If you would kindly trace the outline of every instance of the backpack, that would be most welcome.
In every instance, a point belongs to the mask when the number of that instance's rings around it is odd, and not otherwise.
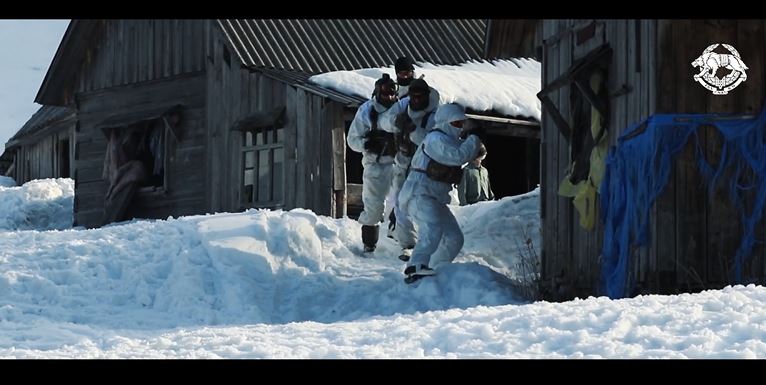
[[[425,152],[425,148],[423,148],[423,152],[429,158],[429,162],[426,168],[425,172],[428,177],[436,181],[446,183],[453,185],[456,185],[460,183],[462,179],[464,170],[461,166],[450,166],[438,162]],[[443,134],[447,135],[444,131],[437,129],[435,131],[441,132]]]

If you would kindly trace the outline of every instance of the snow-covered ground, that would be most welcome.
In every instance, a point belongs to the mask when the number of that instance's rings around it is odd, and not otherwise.
[[[12,230],[57,230],[71,228],[73,221],[72,213],[74,193],[74,181],[68,178],[33,180],[21,186],[16,186],[12,178],[0,177],[0,194],[0,232]]]
[[[11,187],[16,186],[16,183],[14,179],[10,177],[4,176],[0,176],[0,187]]]
[[[766,289],[757,285],[674,296],[644,296],[616,301],[603,297],[557,303],[523,301],[510,281],[521,279],[516,269],[527,250],[539,250],[539,189],[520,196],[453,209],[466,235],[466,245],[455,263],[437,265],[437,275],[406,286],[395,243],[385,237],[373,257],[361,255],[360,226],[354,220],[325,218],[306,210],[276,211],[261,210],[153,221],[131,221],[92,230],[0,230],[0,357],[37,358],[532,358],[766,358]],[[3,211],[24,210],[34,202],[15,199],[27,186],[0,189],[0,202],[15,200],[14,204],[0,206]],[[38,190],[53,191],[62,186],[62,179],[33,182]],[[58,211],[59,215],[71,221],[71,214]]]

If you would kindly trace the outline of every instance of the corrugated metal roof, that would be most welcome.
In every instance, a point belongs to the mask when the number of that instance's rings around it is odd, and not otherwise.
[[[10,138],[6,144],[6,149],[18,144],[23,139],[31,136],[48,126],[50,124],[74,116],[75,112],[73,109],[65,107],[51,106],[45,106],[41,107],[21,128],[15,135]]]
[[[344,94],[309,82],[310,74],[300,71],[296,71],[256,67],[252,66],[251,70],[261,73],[272,78],[301,88],[307,91],[333,100],[349,106],[358,106],[365,102],[367,99],[356,96]]]
[[[399,56],[408,55],[416,61],[425,61],[436,64],[456,64],[472,59],[481,59],[484,51],[486,28],[486,20],[464,19],[412,19],[398,20],[364,19],[360,20],[348,19],[252,19],[246,20],[226,19],[217,21],[243,65],[298,70],[313,74],[341,70],[378,67],[392,65]]]

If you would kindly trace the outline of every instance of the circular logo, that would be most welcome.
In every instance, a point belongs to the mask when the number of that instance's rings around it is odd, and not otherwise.
[[[690,64],[694,67],[700,67],[700,72],[692,77],[696,81],[716,95],[725,95],[747,79],[746,71],[748,68],[742,60],[737,50],[732,45],[715,43],[711,45],[704,50],[702,54]],[[712,52],[720,45],[727,49],[730,53],[724,54]],[[719,69],[727,69],[732,71],[720,79],[717,75]]]

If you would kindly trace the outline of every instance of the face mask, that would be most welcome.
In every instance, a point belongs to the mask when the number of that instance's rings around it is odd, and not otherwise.
[[[429,95],[426,93],[420,93],[416,94],[409,94],[410,99],[409,106],[413,111],[419,111],[423,110],[428,106],[429,100]]]
[[[389,108],[396,102],[396,98],[390,98],[383,96],[378,95],[380,96],[376,97],[378,103],[383,106],[387,108]]]
[[[391,87],[387,85],[381,87],[380,92],[377,94],[376,99],[378,103],[388,108],[392,106],[397,100],[397,87]]]
[[[396,73],[397,79],[397,84],[401,86],[407,86],[413,81],[414,77],[414,71],[410,70],[401,70],[403,71],[399,71]]]
[[[413,78],[411,77],[405,78],[401,78],[397,77],[397,81],[398,85],[403,86],[408,86],[413,80]]]

